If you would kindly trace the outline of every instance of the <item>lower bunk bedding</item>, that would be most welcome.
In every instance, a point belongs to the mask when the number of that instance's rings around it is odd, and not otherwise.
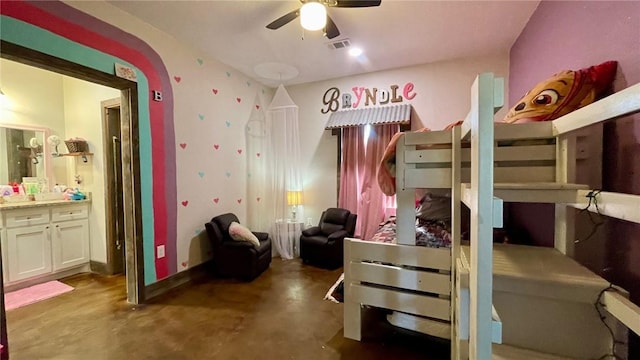
[[[415,240],[415,246],[434,248],[451,248],[451,199],[449,193],[438,193],[437,190],[425,192],[416,203]],[[371,238],[363,241],[378,243],[396,244],[396,229],[397,225],[395,215],[379,224],[378,229]],[[494,233],[494,243],[504,243],[528,245],[531,243],[529,234],[521,229],[507,229],[495,228]],[[323,299],[337,303],[342,303],[344,299],[344,273],[342,273],[336,281],[330,287]],[[469,215],[467,209],[463,207],[461,230],[461,238],[462,242],[468,242]],[[405,266],[406,269],[412,266]]]
[[[449,195],[437,195],[431,192],[426,192],[416,204],[416,210],[415,245],[418,246],[436,248],[451,248],[451,225],[450,212],[451,201]],[[374,234],[371,239],[365,240],[371,242],[396,244],[396,217],[392,215],[389,219],[379,224],[378,230]],[[338,303],[343,302],[344,296],[344,288],[343,284],[344,276],[344,272],[338,279],[329,289],[323,299]]]

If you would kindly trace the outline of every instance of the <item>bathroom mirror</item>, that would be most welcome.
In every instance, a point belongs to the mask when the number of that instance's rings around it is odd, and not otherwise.
[[[48,129],[42,127],[0,124],[0,185],[10,184],[14,182],[21,183],[23,177],[42,178],[49,178],[49,158],[47,148]]]

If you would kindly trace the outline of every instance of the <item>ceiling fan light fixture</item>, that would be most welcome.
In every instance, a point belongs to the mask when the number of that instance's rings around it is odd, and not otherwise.
[[[301,26],[305,29],[310,31],[314,31],[322,29],[326,26],[327,16],[326,9],[324,5],[318,2],[306,2],[300,9],[300,20]]]

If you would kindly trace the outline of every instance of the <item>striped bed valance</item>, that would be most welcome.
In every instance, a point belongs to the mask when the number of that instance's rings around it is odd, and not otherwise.
[[[386,124],[410,124],[411,112],[411,104],[400,104],[395,105],[345,110],[333,112],[328,119],[325,129],[332,129],[364,125],[369,124],[373,125]]]

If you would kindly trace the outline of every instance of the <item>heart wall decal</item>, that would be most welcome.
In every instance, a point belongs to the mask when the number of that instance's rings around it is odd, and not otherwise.
[[[180,83],[181,79],[181,77],[179,76],[174,76],[174,80],[178,83]]]
[[[183,201],[181,202],[182,206],[187,207],[189,202],[185,200],[186,201]]]
[[[214,95],[217,95],[218,93],[218,89],[213,88],[212,91]]]
[[[179,146],[183,149],[185,149],[187,146],[187,144],[185,143],[180,143]]]
[[[218,204],[220,199],[216,197],[216,198],[213,199],[213,202],[216,204]]]

